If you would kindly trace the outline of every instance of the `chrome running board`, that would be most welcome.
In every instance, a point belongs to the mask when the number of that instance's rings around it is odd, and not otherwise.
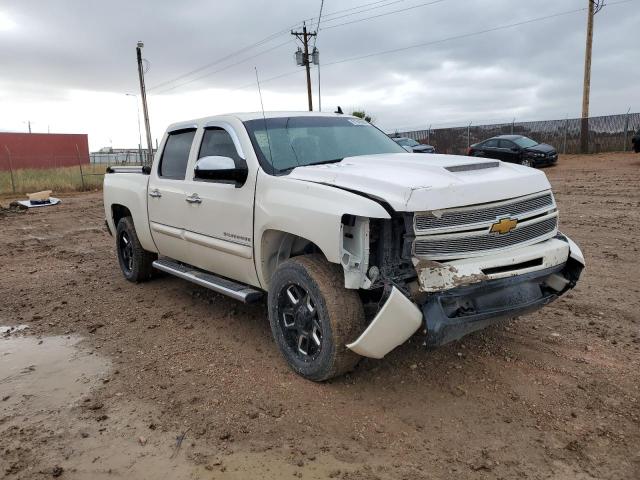
[[[169,259],[165,258],[154,261],[152,265],[157,269],[211,290],[216,292],[246,303],[253,303],[260,300],[263,296],[263,292],[247,285],[228,280],[188,265]]]

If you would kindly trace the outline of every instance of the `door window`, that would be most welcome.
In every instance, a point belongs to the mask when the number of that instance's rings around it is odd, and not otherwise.
[[[511,149],[517,146],[512,142],[508,140],[500,140],[500,148],[507,149]]]
[[[493,139],[486,141],[483,145],[483,147],[494,148],[496,148],[498,145],[498,140],[494,139]]]
[[[196,130],[187,130],[169,134],[161,158],[158,172],[159,176],[164,178],[184,180],[191,147]]]
[[[217,127],[213,127],[205,130],[198,158],[201,158],[207,156],[220,156],[232,158],[237,166],[240,161],[240,158],[230,134],[225,129]]]

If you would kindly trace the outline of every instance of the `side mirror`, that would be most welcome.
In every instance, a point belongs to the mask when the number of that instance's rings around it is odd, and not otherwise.
[[[235,183],[236,187],[242,186],[246,181],[248,174],[248,169],[246,165],[236,166],[236,162],[231,157],[215,156],[207,156],[199,159],[196,163],[194,170],[194,177],[196,180],[211,181],[215,181],[227,183]]]
[[[408,146],[403,146],[403,147],[407,152],[412,153],[414,152],[412,147]]]

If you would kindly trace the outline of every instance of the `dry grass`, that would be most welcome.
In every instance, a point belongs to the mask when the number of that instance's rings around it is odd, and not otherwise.
[[[103,178],[107,165],[103,164],[82,165],[83,178],[81,175],[79,166],[50,169],[20,169],[13,172],[16,193],[28,193],[48,189],[58,192],[80,191],[84,189],[88,190],[102,187]],[[10,171],[0,171],[0,194],[9,194],[13,192]]]

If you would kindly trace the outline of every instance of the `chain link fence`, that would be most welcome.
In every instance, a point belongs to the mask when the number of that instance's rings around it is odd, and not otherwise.
[[[465,154],[470,145],[498,135],[510,134],[523,135],[542,143],[546,143],[555,147],[558,152],[567,154],[581,153],[581,132],[582,118],[526,122],[517,122],[481,125],[470,124],[462,127],[442,128],[431,128],[426,130],[396,131],[392,135],[412,138],[416,141],[434,146],[438,153],[453,154]],[[593,117],[589,117],[589,133],[588,137],[589,153],[595,153],[617,151],[626,151],[631,149],[631,138],[636,130],[640,129],[640,113],[625,114]]]
[[[106,153],[99,152],[90,154],[90,164],[123,165],[136,166],[145,164],[151,164],[153,159],[147,162],[149,158],[149,152],[146,150],[129,151]]]

